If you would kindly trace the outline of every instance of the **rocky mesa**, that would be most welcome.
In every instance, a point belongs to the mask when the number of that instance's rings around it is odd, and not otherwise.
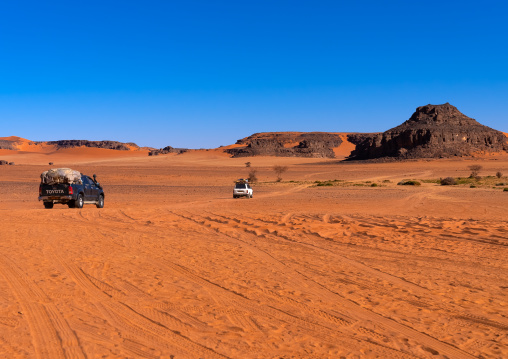
[[[350,160],[366,160],[373,159],[396,160],[427,158],[440,158],[458,156],[470,156],[476,154],[498,153],[508,151],[508,138],[504,133],[485,126],[461,113],[457,108],[446,103],[441,105],[429,105],[418,107],[411,117],[400,125],[379,134],[367,136],[358,142],[355,150],[351,153]]]
[[[268,132],[266,133],[257,133],[245,138],[238,140],[235,145],[229,146],[223,150],[235,157],[268,156],[291,157],[335,158],[335,149],[339,147],[345,142],[347,142],[347,135],[339,133],[313,132]]]

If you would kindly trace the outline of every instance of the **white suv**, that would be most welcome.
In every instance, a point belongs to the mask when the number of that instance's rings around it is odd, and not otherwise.
[[[233,198],[238,198],[244,196],[248,198],[252,198],[253,196],[253,191],[248,182],[248,180],[244,180],[242,179],[240,180],[239,180],[235,183],[235,187],[233,191]]]

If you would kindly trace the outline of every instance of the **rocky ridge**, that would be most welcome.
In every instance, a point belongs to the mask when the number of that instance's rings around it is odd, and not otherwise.
[[[366,137],[358,142],[355,150],[351,153],[350,160],[387,159],[397,159],[440,158],[456,156],[468,156],[478,153],[488,153],[508,151],[508,139],[504,133],[490,128],[481,124],[475,120],[464,115],[455,107],[446,102],[442,105],[429,105],[418,107],[411,117],[400,125],[381,133]]]
[[[105,149],[122,150],[126,151],[131,150],[136,150],[141,148],[134,143],[121,143],[123,142],[105,140],[101,141],[75,140],[59,140],[57,141],[49,141],[44,143],[51,145],[56,145],[57,149],[61,149],[79,147],[101,148]]]
[[[175,148],[171,146],[167,146],[158,150],[156,149],[149,151],[148,155],[150,156],[165,155],[163,154],[175,153],[180,154],[188,151],[188,149],[179,148]]]
[[[339,134],[335,133],[313,132],[304,133],[300,132],[275,132],[273,133],[257,133],[245,138],[238,140],[235,147],[225,149],[225,151],[235,157],[266,156],[293,157],[335,158],[333,149],[341,145],[342,140]]]

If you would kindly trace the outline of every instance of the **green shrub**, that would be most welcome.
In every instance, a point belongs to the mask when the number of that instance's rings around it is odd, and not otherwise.
[[[406,185],[419,186],[422,184],[418,181],[414,180],[404,180],[400,182],[399,181],[398,185]]]
[[[331,181],[326,181],[322,182],[318,181],[317,186],[333,186],[333,182]]]
[[[445,178],[440,180],[440,184],[443,185],[456,185],[457,183],[456,179],[452,177],[447,177]]]
[[[504,190],[504,192],[508,192],[508,188],[504,188],[503,192]]]

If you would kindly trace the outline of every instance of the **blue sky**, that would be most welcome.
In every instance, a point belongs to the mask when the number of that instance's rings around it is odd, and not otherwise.
[[[255,132],[280,131],[380,132],[395,126],[409,118],[417,106],[450,102],[465,114],[493,128],[508,132],[508,3],[501,1],[301,1],[66,1],[20,1],[0,3],[0,137],[14,135],[34,140],[81,139],[135,142],[141,146],[207,148],[230,144]]]

